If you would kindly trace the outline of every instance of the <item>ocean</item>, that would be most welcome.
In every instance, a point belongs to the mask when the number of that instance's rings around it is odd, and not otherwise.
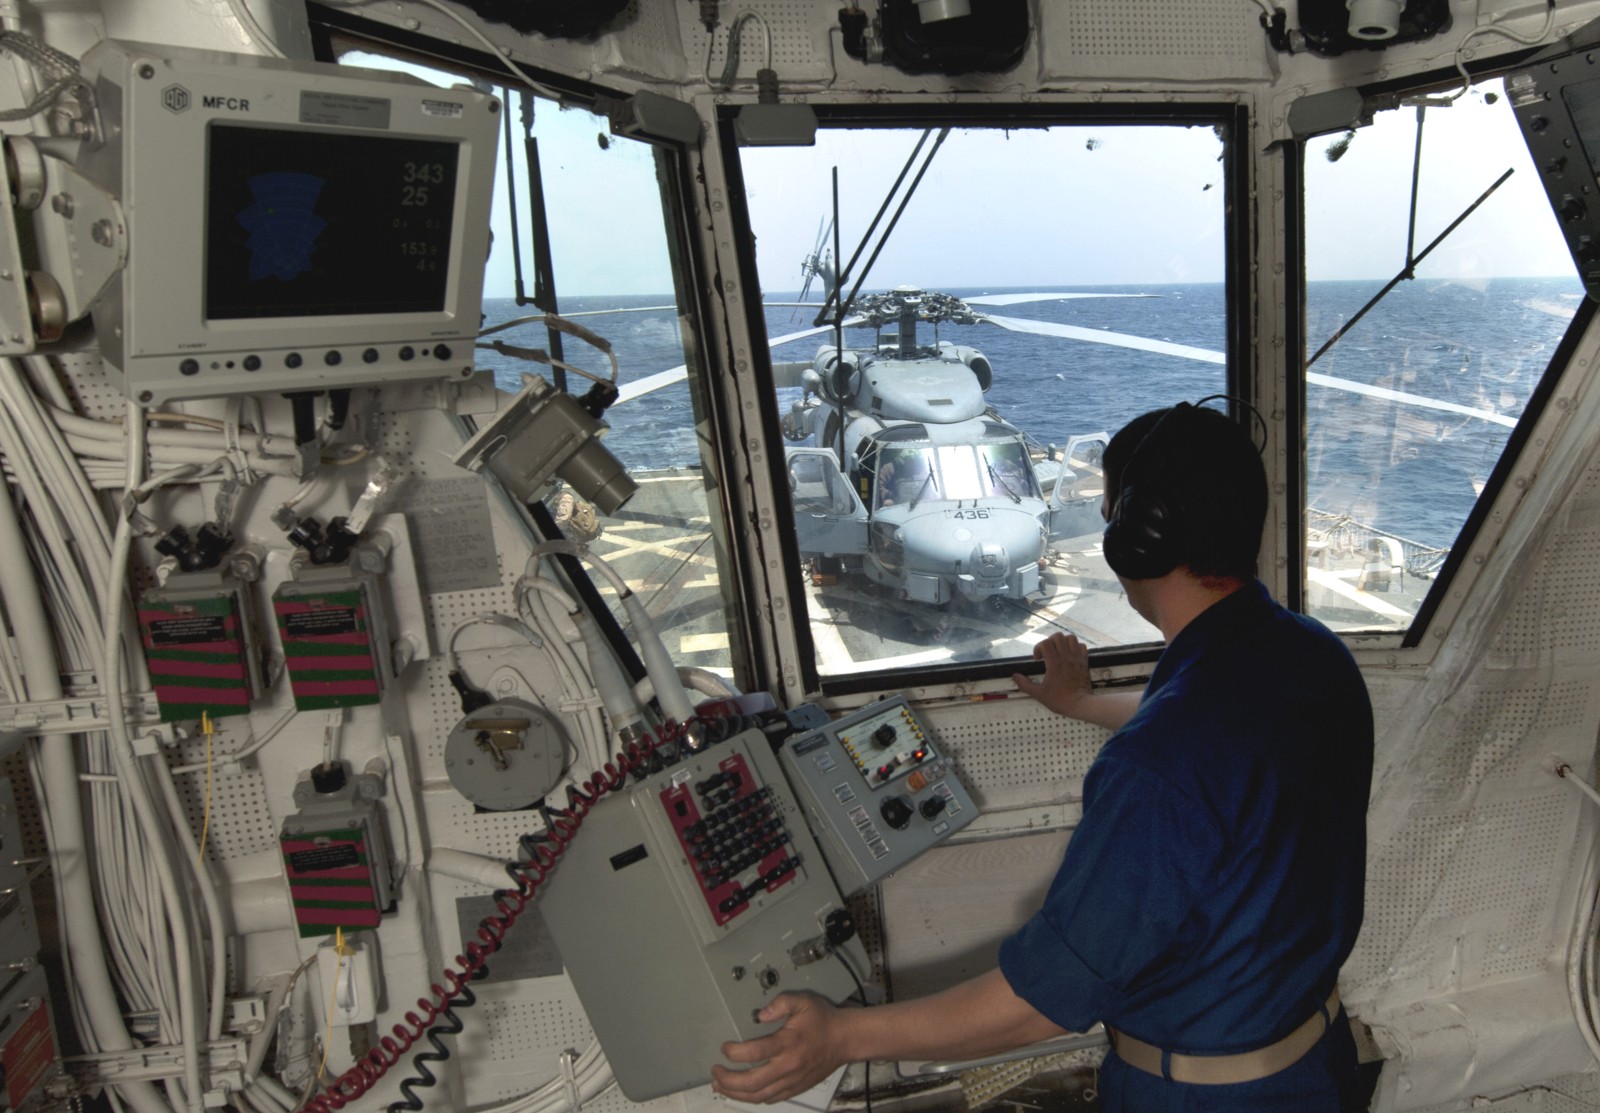
[[[1451,404],[1458,409],[1429,408],[1336,386],[1308,385],[1307,481],[1310,506],[1428,546],[1448,548],[1512,430],[1501,419],[1519,418],[1584,294],[1576,278],[1510,278],[1477,282],[1419,279],[1401,283],[1310,369],[1322,376]],[[988,399],[998,413],[1043,445],[1061,445],[1073,434],[1115,430],[1142,411],[1225,391],[1223,366],[1167,354],[1005,330],[993,325],[946,325],[938,337],[982,350],[996,370]],[[1083,297],[993,307],[995,314],[1121,333],[1221,352],[1226,345],[1223,287],[1220,283],[1164,286],[1078,287],[1058,292],[1145,296]],[[655,471],[699,464],[693,412],[686,385],[680,383],[608,410],[607,446],[633,471]],[[578,318],[613,344],[623,384],[684,363],[676,312],[669,309]],[[1314,352],[1384,284],[1375,280],[1310,282],[1307,295],[1307,350]],[[566,297],[564,313],[671,305],[671,296]],[[549,376],[549,369],[480,350],[479,360],[506,390],[518,391],[524,369]],[[770,337],[808,329],[814,310],[772,307],[766,313]],[[610,374],[606,357],[568,336],[565,340],[566,361],[593,373]],[[829,337],[819,334],[775,347],[774,360],[808,360]],[[534,312],[507,299],[485,299],[486,326]],[[513,344],[544,348],[544,328],[530,324],[498,334]],[[851,329],[844,334],[847,348],[871,346],[871,329]],[[990,288],[941,291],[963,297],[1016,291]],[[798,390],[776,392],[775,413],[785,412]],[[918,337],[926,344],[934,331],[924,323]],[[792,291],[771,300],[796,300]]]

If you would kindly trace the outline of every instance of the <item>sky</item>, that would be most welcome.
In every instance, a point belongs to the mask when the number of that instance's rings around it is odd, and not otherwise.
[[[952,132],[938,152],[867,281],[868,289],[908,284],[931,288],[1070,286],[1222,281],[1224,252],[1221,143],[1209,127],[1125,126],[1019,130],[975,129]],[[1506,100],[1477,91],[1426,113],[1415,247],[1419,251],[1509,166],[1514,175],[1429,257],[1420,275],[1463,279],[1572,273],[1572,265]],[[646,145],[611,136],[604,118],[538,101],[535,116],[558,285],[563,297],[602,294],[662,294],[672,289],[654,160]],[[839,170],[842,253],[849,257],[921,134],[920,129],[822,130],[815,148],[749,148],[740,153],[763,290],[788,293],[801,287],[801,262],[811,253],[831,211],[832,173]],[[1375,124],[1359,130],[1336,162],[1324,154],[1336,137],[1311,141],[1306,150],[1308,276],[1315,279],[1388,278],[1404,266],[1417,112],[1408,107],[1380,114]],[[486,276],[485,297],[508,297],[514,291],[509,210],[502,173],[491,212],[495,242]],[[525,283],[531,293],[531,238],[522,228]],[[519,154],[515,180],[519,206],[529,199]]]

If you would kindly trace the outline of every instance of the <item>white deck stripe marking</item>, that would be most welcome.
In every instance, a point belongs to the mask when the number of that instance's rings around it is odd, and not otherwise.
[[[1308,570],[1308,579],[1320,586],[1344,597],[1378,614],[1398,619],[1411,620],[1413,615],[1349,584],[1334,573],[1314,568]]]

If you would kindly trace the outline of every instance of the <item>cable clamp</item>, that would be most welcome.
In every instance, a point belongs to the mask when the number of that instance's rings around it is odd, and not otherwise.
[[[582,1102],[576,1075],[576,1067],[577,1053],[571,1049],[566,1049],[559,1057],[562,1083],[566,1094],[568,1107],[572,1113],[580,1113]]]

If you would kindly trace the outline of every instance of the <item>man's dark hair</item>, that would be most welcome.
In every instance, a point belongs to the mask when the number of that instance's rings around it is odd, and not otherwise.
[[[1185,566],[1196,575],[1253,580],[1267,508],[1267,482],[1262,457],[1243,427],[1218,411],[1186,404],[1137,416],[1112,437],[1102,457],[1109,510],[1107,558],[1113,557],[1113,531],[1120,531],[1125,542],[1130,531],[1139,536],[1139,559],[1144,559],[1146,546],[1155,548],[1155,568]],[[1141,578],[1117,567],[1124,576]]]

